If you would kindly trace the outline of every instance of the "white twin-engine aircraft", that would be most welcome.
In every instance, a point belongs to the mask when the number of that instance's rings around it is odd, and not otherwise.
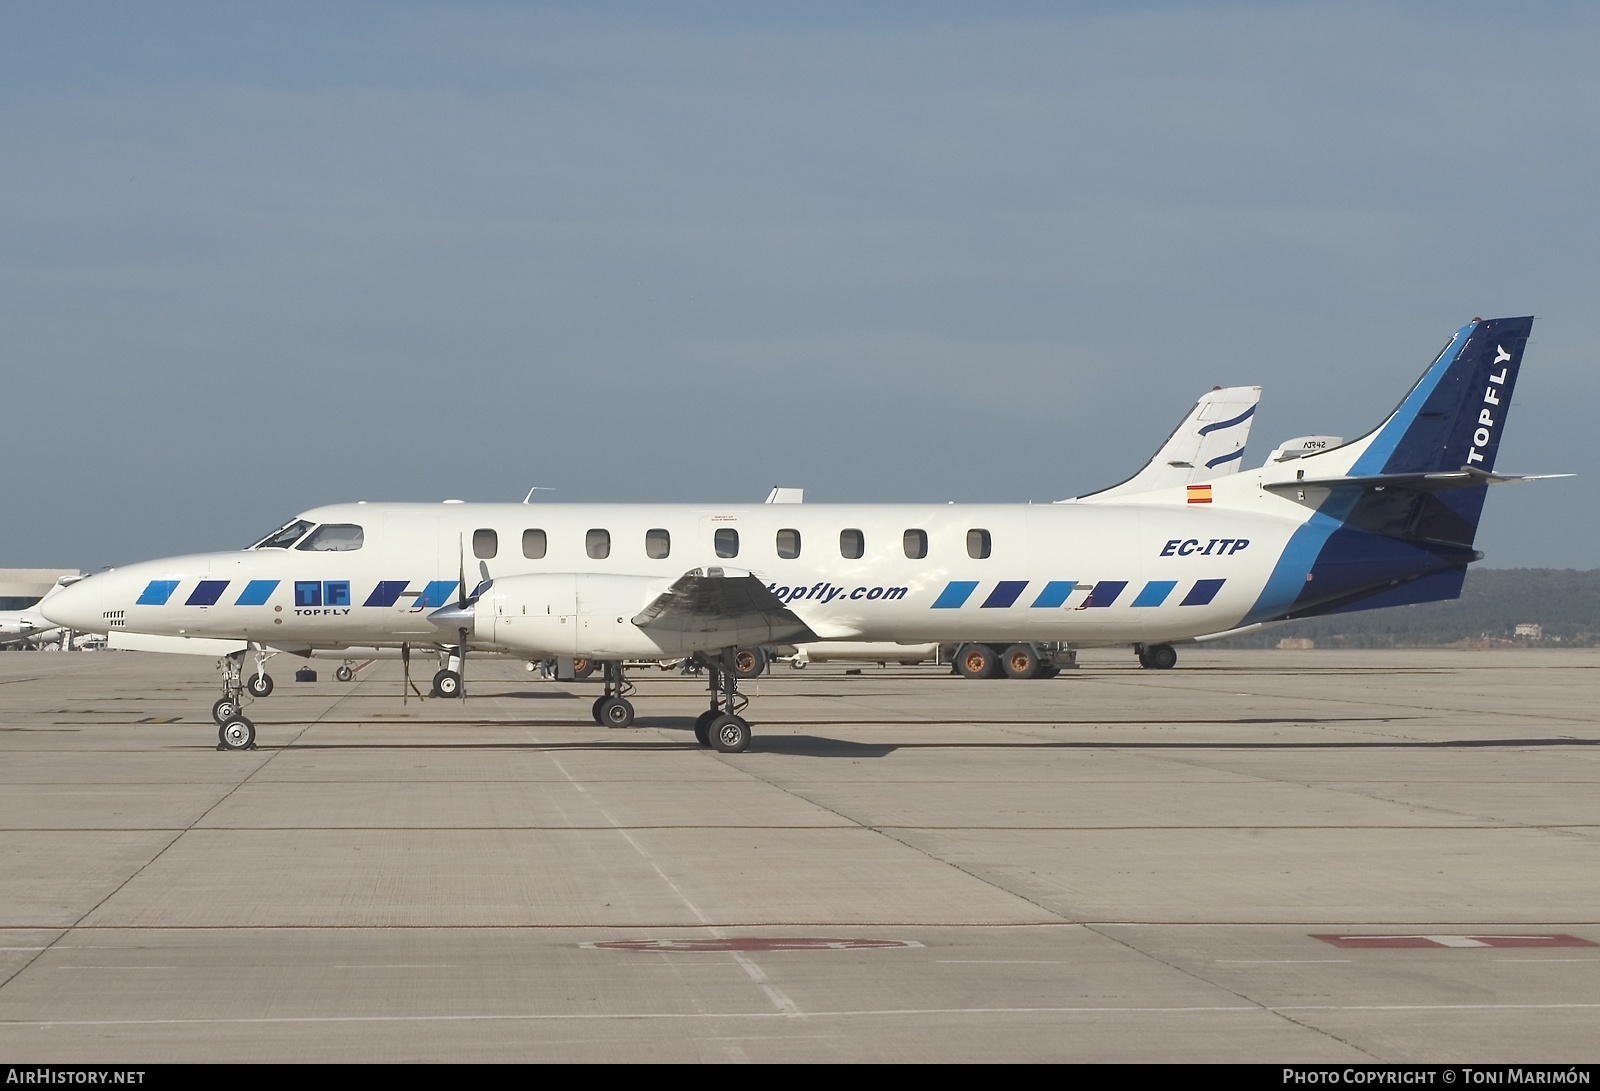
[[[146,562],[101,572],[61,591],[44,604],[51,621],[78,629],[245,641],[258,650],[451,644],[463,659],[468,650],[603,661],[606,686],[592,713],[599,723],[626,727],[634,718],[622,665],[627,660],[690,657],[708,669],[711,707],[695,723],[698,740],[723,752],[742,752],[751,741],[733,660],[739,648],[816,641],[1062,641],[1078,646],[1178,640],[1241,631],[1295,618],[1458,597],[1488,485],[1521,479],[1492,471],[1532,318],[1473,320],[1458,331],[1395,411],[1373,432],[1353,442],[1205,482],[1058,505],[709,505],[342,504],[307,511],[246,550]],[[253,747],[256,728],[239,712],[238,670],[215,711],[222,749]],[[460,691],[460,673],[446,670],[441,689]]]

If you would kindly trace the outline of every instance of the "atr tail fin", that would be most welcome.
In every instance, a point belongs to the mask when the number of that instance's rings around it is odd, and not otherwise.
[[[1475,320],[1460,329],[1392,415],[1365,440],[1367,447],[1348,471],[1351,475],[1434,472],[1467,469],[1492,471],[1533,317]]]
[[[1078,498],[1082,501],[1097,502],[1110,499],[1123,499],[1132,495],[1208,481],[1238,472],[1261,391],[1259,386],[1215,388],[1203,395],[1148,463],[1136,475],[1116,485]]]

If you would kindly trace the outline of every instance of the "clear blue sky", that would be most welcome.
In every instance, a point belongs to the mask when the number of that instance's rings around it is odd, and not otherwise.
[[[531,484],[555,486],[554,500],[759,500],[774,483],[806,487],[809,500],[1052,500],[1113,483],[1141,464],[1199,392],[1219,383],[1266,387],[1247,465],[1296,434],[1360,435],[1389,411],[1455,328],[1474,316],[1539,315],[1499,460],[1509,472],[1578,471],[1578,479],[1496,490],[1479,541],[1490,566],[1600,567],[1594,529],[1600,478],[1588,468],[1598,378],[1591,338],[1600,262],[1600,8],[1582,3],[992,4],[79,4],[0,4],[0,323],[10,452],[0,502],[0,566],[97,566],[245,543],[298,510],[337,499],[519,500]]]

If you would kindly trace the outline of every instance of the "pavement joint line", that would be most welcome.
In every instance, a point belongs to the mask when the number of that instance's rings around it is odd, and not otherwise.
[[[85,920],[123,890],[149,867],[159,860],[188,832],[194,830],[196,824],[210,814],[271,762],[285,748],[273,748],[264,760],[247,769],[245,775],[219,796],[185,828],[177,830],[171,838],[143,863],[136,867],[109,891],[90,906],[71,924],[61,930],[52,945],[69,934]],[[0,980],[0,993],[44,956],[49,946],[36,953]],[[294,737],[298,738],[319,721],[313,720],[303,725]],[[340,694],[324,711],[324,715],[336,707],[346,696]]]
[[[718,938],[727,938],[716,926],[712,925],[701,909],[661,867],[655,859],[630,833],[630,828],[620,826],[602,803],[590,797],[590,802],[658,876],[691,912]],[[731,951],[732,959],[758,986],[780,1012],[788,1016],[799,1016],[804,1014],[794,1000],[781,990],[771,984],[765,972],[743,952]],[[589,795],[588,790],[553,756],[550,761],[579,792]]]
[[[1095,1016],[1110,1014],[1182,1015],[1187,1014],[1285,1014],[1291,1012],[1369,1012],[1566,1011],[1592,1011],[1600,1009],[1600,1003],[1509,1004],[1311,1005],[1069,1006],[854,1009],[818,1010],[793,1014],[781,1011],[755,1012],[484,1013],[357,1016],[299,1016],[77,1020],[0,1020],[0,1028],[39,1028],[73,1026],[248,1025],[342,1023],[351,1024],[447,1022],[612,1022],[722,1020],[811,1020],[841,1018],[1014,1015]],[[1326,1034],[1314,1027],[1292,1020],[1309,1031]],[[1328,1035],[1355,1050],[1360,1048]]]

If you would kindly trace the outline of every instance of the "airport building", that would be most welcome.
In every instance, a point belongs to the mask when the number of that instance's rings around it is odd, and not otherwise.
[[[42,569],[0,568],[0,611],[12,611],[25,609],[36,604],[61,576],[80,574],[77,569]]]

